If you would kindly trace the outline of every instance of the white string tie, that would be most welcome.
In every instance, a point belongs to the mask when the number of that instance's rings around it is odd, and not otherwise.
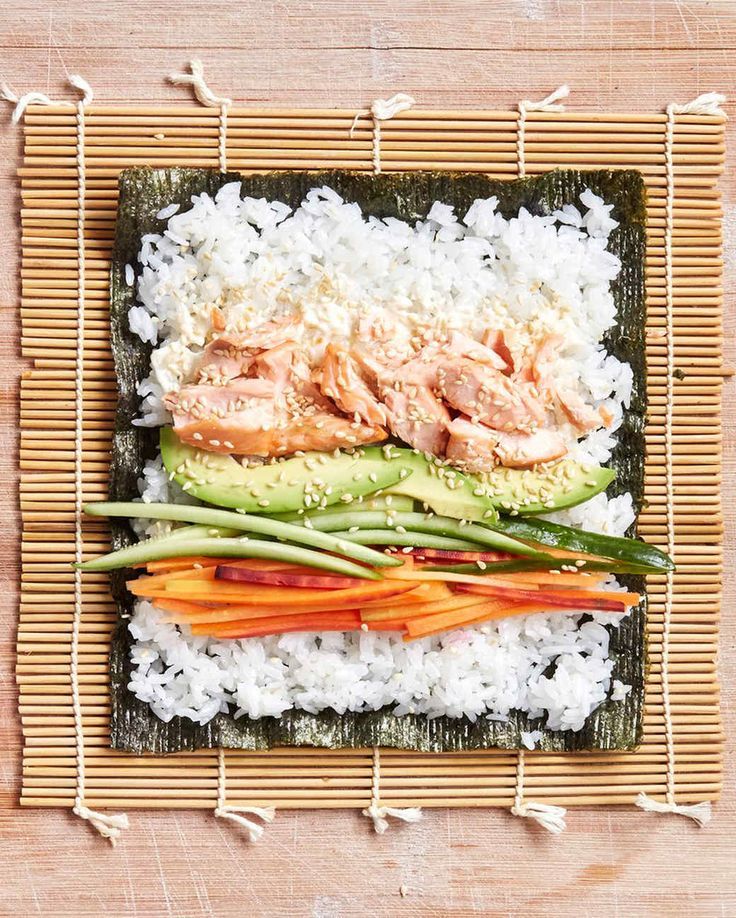
[[[422,811],[420,807],[398,808],[386,806],[380,806],[372,802],[371,805],[362,811],[365,816],[370,817],[373,821],[374,829],[377,834],[382,834],[386,831],[390,824],[386,817],[390,816],[406,823],[416,823],[422,819]]]
[[[415,103],[414,97],[402,92],[396,94],[387,100],[378,99],[373,102],[369,110],[364,110],[357,113],[354,118],[348,135],[352,137],[360,118],[370,115],[373,120],[373,152],[372,159],[374,174],[380,174],[382,170],[380,153],[381,135],[381,122],[392,119],[397,115],[410,109]]]
[[[375,832],[382,835],[390,825],[387,818],[392,817],[406,823],[416,823],[422,819],[422,811],[420,807],[399,808],[380,805],[380,747],[374,745],[373,750],[372,783],[371,788],[371,801],[369,806],[362,811],[363,815],[372,819]]]
[[[522,100],[518,105],[519,114],[517,132],[517,147],[518,175],[523,178],[526,174],[525,161],[525,137],[527,112],[533,111],[552,112],[563,112],[565,107],[560,101],[568,97],[570,91],[567,84],[563,84],[543,99],[538,101]]]
[[[214,813],[216,817],[228,819],[238,824],[246,830],[250,842],[255,843],[261,838],[265,830],[264,826],[239,814],[245,813],[255,816],[267,823],[271,823],[275,817],[275,811],[273,807],[238,807],[225,805],[221,806],[217,805]]]
[[[198,101],[203,105],[209,107],[228,106],[232,105],[232,99],[215,95],[205,81],[203,64],[200,60],[194,59],[190,62],[191,73],[171,73],[168,78],[173,85],[191,85]]]
[[[711,802],[706,801],[690,805],[679,805],[672,802],[661,802],[653,799],[644,793],[639,793],[635,802],[637,806],[646,811],[660,813],[673,813],[690,818],[701,827],[705,826],[712,818]]]
[[[89,821],[102,836],[109,839],[112,846],[116,845],[121,835],[121,830],[129,828],[129,821],[126,814],[104,814],[93,810],[78,802],[73,808],[74,814],[83,819]]]
[[[525,753],[523,749],[519,749],[516,773],[516,790],[514,802],[510,812],[516,816],[532,819],[553,834],[561,834],[566,828],[566,809],[558,806],[530,801],[524,803]]]
[[[32,105],[53,106],[74,106],[78,104],[67,100],[53,100],[46,94],[36,91],[31,91],[19,97],[6,83],[1,83],[0,88],[0,96],[15,106],[11,119],[14,125],[19,122],[28,106]],[[89,84],[80,75],[70,75],[69,80],[70,84],[83,93],[81,103],[85,106],[89,105],[93,98],[93,92]]]
[[[535,802],[521,803],[512,805],[511,813],[516,816],[530,818],[553,834],[561,834],[566,828],[566,809],[562,807]]]
[[[263,825],[246,818],[243,814],[255,816],[267,823],[271,823],[275,817],[275,809],[271,807],[243,806],[244,807],[226,805],[226,765],[224,748],[220,747],[218,751],[217,796],[217,805],[214,811],[214,815],[219,818],[228,819],[236,823],[246,830],[251,843],[255,843],[261,838],[265,830]]]
[[[191,85],[198,102],[207,107],[219,107],[220,111],[218,140],[219,168],[222,173],[227,172],[227,150],[226,146],[228,109],[232,104],[232,100],[228,97],[218,96],[211,90],[205,81],[203,64],[200,60],[194,59],[190,62],[191,73],[171,73],[168,78],[173,85]]]
[[[690,102],[683,105],[679,105],[672,103],[668,108],[672,109],[673,113],[683,114],[721,116],[725,117],[725,113],[720,106],[726,102],[726,96],[722,94],[714,92],[709,92],[700,95]]]

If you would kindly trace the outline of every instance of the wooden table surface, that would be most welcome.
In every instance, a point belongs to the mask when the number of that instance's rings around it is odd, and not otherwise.
[[[711,824],[701,831],[682,817],[649,815],[633,808],[571,810],[566,834],[555,837],[500,810],[428,810],[422,823],[376,836],[366,819],[354,811],[281,813],[257,846],[249,845],[237,827],[202,812],[133,812],[123,843],[115,850],[67,811],[18,809],[20,740],[13,675],[18,572],[17,413],[19,358],[18,294],[19,202],[14,173],[20,162],[21,135],[0,112],[0,359],[2,367],[0,479],[3,525],[0,574],[0,915],[308,915],[322,918],[350,915],[736,915],[734,754],[736,663],[733,541],[735,404],[733,382],[726,385],[724,511],[729,530],[721,657],[724,717],[729,735],[725,788]],[[540,98],[564,81],[571,85],[570,109],[660,111],[670,100],[685,102],[707,89],[736,93],[736,3],[657,0],[327,0],[232,0],[228,2],[109,0],[5,0],[0,11],[0,76],[18,92],[34,89],[65,97],[65,74],[79,72],[89,80],[99,101],[166,101],[187,99],[186,91],[166,84],[165,74],[184,68],[191,56],[201,56],[213,88],[249,105],[361,106],[399,90],[410,92],[422,107],[510,108],[521,98]],[[729,166],[724,178],[727,360],[734,363],[736,239],[736,184],[732,128]]]

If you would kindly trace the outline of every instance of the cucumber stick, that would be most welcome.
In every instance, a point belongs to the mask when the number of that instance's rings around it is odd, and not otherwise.
[[[141,515],[151,519],[164,519],[236,530],[240,532],[252,533],[300,544],[345,556],[372,566],[383,567],[401,565],[401,561],[369,548],[342,541],[331,535],[299,526],[258,516],[198,506],[158,503],[143,504],[136,502],[100,502],[85,505],[84,511],[93,516],[130,518]],[[161,539],[161,544],[168,544],[166,539]],[[215,556],[217,552],[209,552],[209,556]],[[219,545],[223,540],[215,540]],[[168,539],[175,538],[173,533]]]

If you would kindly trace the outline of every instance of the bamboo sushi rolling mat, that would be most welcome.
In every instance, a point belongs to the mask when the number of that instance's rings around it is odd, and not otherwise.
[[[72,807],[78,792],[78,764],[83,766],[84,802],[91,808],[266,806],[286,809],[385,806],[509,807],[523,799],[557,805],[632,804],[639,793],[677,805],[716,800],[721,786],[722,735],[716,667],[721,574],[721,519],[720,515],[722,340],[721,204],[717,184],[724,160],[724,118],[691,114],[581,114],[527,111],[523,126],[518,112],[408,110],[381,124],[380,154],[383,170],[475,170],[497,178],[516,178],[521,160],[530,176],[555,168],[638,168],[648,187],[647,340],[649,409],[646,508],[640,519],[640,534],[675,555],[675,577],[649,577],[649,670],[643,743],[635,753],[524,754],[500,750],[449,754],[423,754],[398,750],[282,748],[256,753],[209,750],[166,757],[137,757],[108,749],[108,646],[116,615],[105,575],[86,575],[81,585],[82,614],[74,652],[75,580],[69,566],[75,557],[75,522],[79,501],[105,499],[116,391],[108,340],[108,278],[119,170],[133,165],[219,167],[225,154],[228,168],[243,171],[330,168],[372,170],[375,134],[370,117],[361,117],[351,135],[355,110],[289,110],[221,108],[93,104],[86,108],[30,106],[25,113],[25,160],[20,172],[22,199],[22,348],[32,365],[21,382],[21,444],[22,576],[17,671],[24,739],[22,805]],[[107,550],[107,532],[99,523],[84,521],[81,546],[86,556]],[[83,361],[78,363],[79,231],[83,232]],[[81,211],[77,131],[83,127],[85,180]],[[71,672],[76,663],[79,695],[73,691]]]

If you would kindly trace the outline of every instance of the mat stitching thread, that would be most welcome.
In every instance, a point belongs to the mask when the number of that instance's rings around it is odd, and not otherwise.
[[[168,78],[173,85],[191,85],[198,102],[207,107],[220,107],[218,141],[219,169],[224,174],[227,170],[227,155],[226,144],[228,109],[233,104],[230,98],[216,95],[207,84],[204,78],[204,70],[202,62],[196,58],[190,61],[190,73],[171,73]]]
[[[666,175],[665,243],[666,371],[665,441],[666,522],[668,555],[675,561],[676,541],[674,510],[673,426],[675,357],[674,319],[673,244],[675,185],[673,155],[675,114],[723,114],[720,108],[726,97],[716,93],[706,93],[682,107],[673,103],[667,106],[664,150]],[[672,611],[674,596],[674,572],[668,571],[666,575],[662,641],[662,688],[666,751],[666,803],[658,802],[642,792],[636,797],[636,805],[645,810],[662,813],[672,812],[690,817],[702,827],[711,819],[711,807],[709,802],[690,805],[677,805],[676,800],[676,760],[669,680],[669,657]]]
[[[92,99],[92,90],[86,82],[77,77],[72,79],[73,84],[84,92],[84,97],[76,106],[77,141],[76,147],[78,184],[77,217],[78,297],[77,333],[75,371],[75,433],[74,438],[75,470],[75,561],[78,566],[83,558],[82,519],[83,485],[82,473],[83,445],[84,354],[85,338],[85,213],[86,191],[85,124],[85,108]],[[126,814],[108,815],[93,811],[84,804],[86,782],[83,719],[79,687],[79,641],[83,608],[81,570],[75,565],[74,576],[74,612],[71,641],[70,675],[76,748],[77,784],[73,813],[88,821],[115,846],[122,830],[129,826]]]
[[[524,802],[525,756],[525,749],[519,749],[515,779],[515,798],[510,812],[514,815],[533,819],[553,834],[560,834],[566,827],[565,816],[567,811],[562,807],[534,802],[535,801]],[[523,100],[518,104],[517,141],[517,163],[518,175],[521,179],[526,176],[525,150],[527,111],[540,111],[559,112],[564,111],[564,105],[559,102],[569,95],[569,87],[564,84],[540,101]]]
[[[414,823],[420,821],[422,817],[421,807],[415,807],[399,808],[380,805],[380,747],[374,746],[372,750],[373,761],[372,766],[371,799],[370,805],[362,811],[364,815],[372,819],[375,832],[382,835],[390,825],[386,817],[390,816],[407,823]]]
[[[267,807],[247,806],[239,807],[226,804],[226,761],[224,748],[219,747],[218,754],[217,805],[214,812],[215,816],[233,821],[246,829],[250,842],[255,843],[260,839],[265,831],[264,826],[240,815],[245,813],[256,816],[265,822],[270,823],[275,819],[275,807]]]
[[[359,119],[368,114],[372,115],[373,137],[373,150],[372,161],[374,174],[378,175],[382,173],[381,152],[381,121],[388,120],[409,109],[416,103],[413,97],[405,93],[398,93],[387,100],[375,99],[368,111],[357,112],[350,129],[349,136],[352,136]],[[383,834],[389,826],[386,816],[391,816],[406,822],[415,822],[421,820],[422,812],[420,807],[399,808],[380,806],[380,747],[372,746],[372,776],[370,805],[361,812],[372,819],[375,831],[379,834]]]

